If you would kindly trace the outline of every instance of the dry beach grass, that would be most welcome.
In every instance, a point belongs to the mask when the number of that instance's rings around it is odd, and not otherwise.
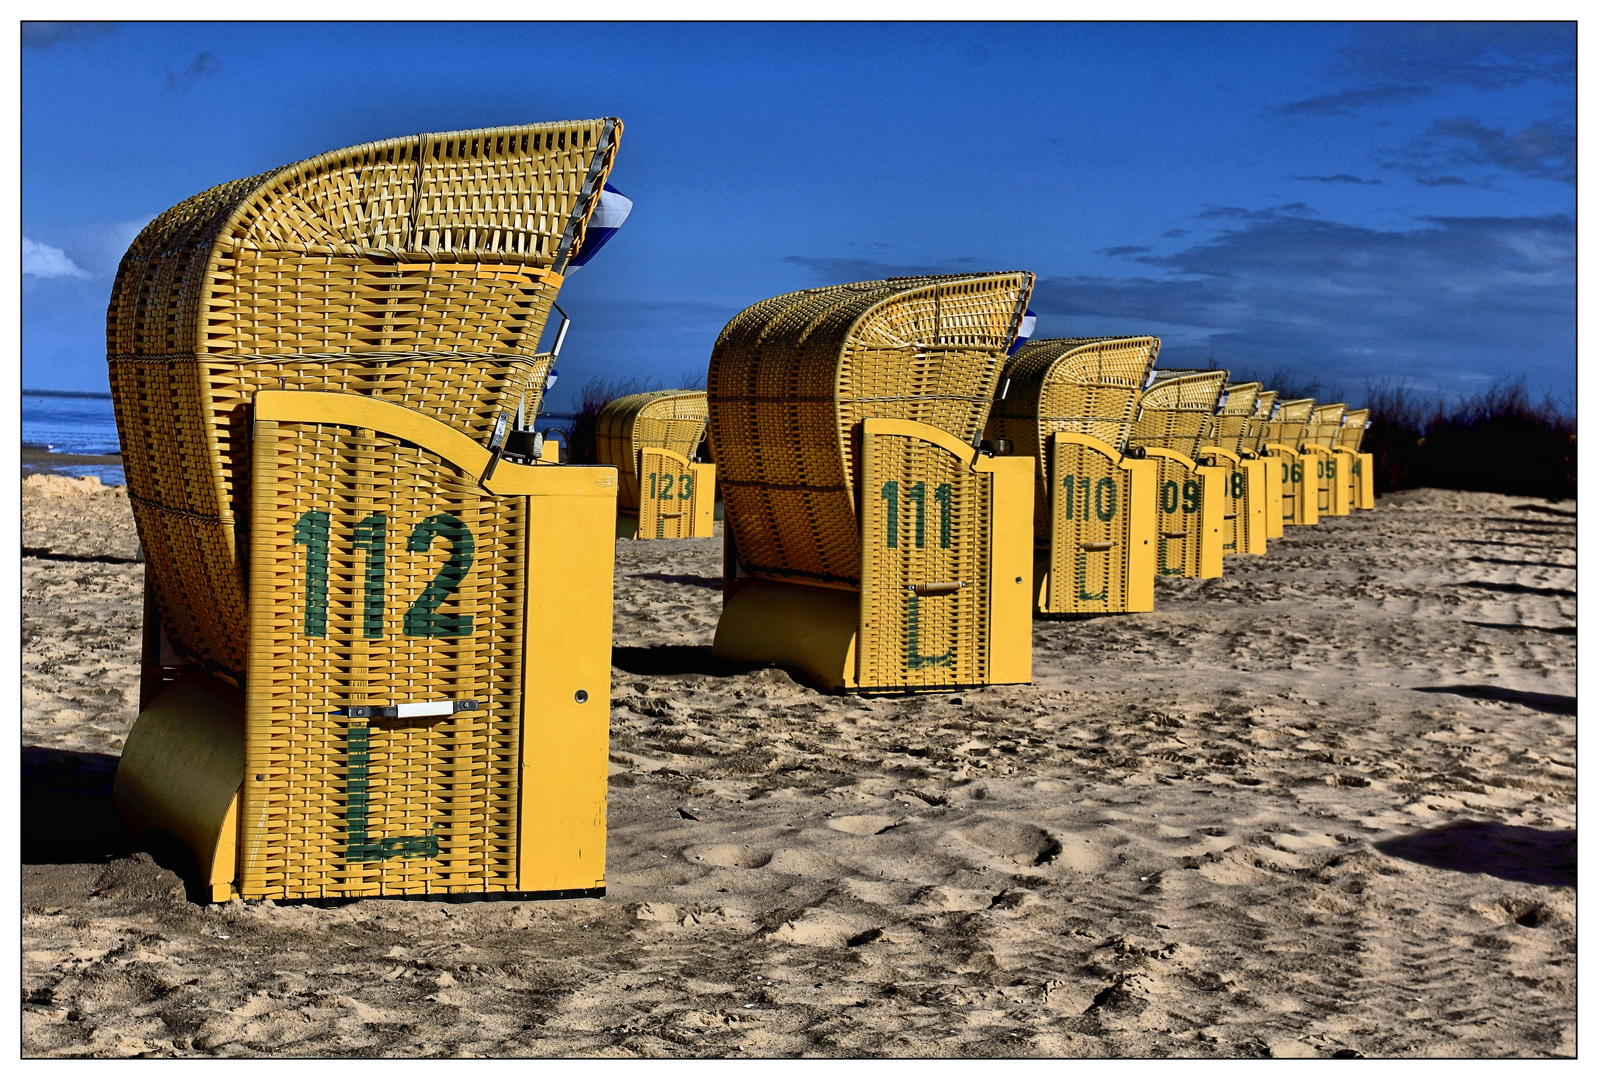
[[[862,699],[819,695],[777,670],[724,666],[708,650],[719,607],[720,541],[624,542],[618,548],[608,897],[571,903],[362,901],[333,907],[189,903],[177,876],[137,850],[109,819],[105,790],[135,708],[142,568],[126,499],[111,491],[49,491],[30,480],[23,492],[23,1053],[32,1056],[492,1055],[1340,1056],[1573,1055],[1575,1044],[1575,504],[1426,489],[1383,497],[1377,510],[1290,531],[1264,558],[1231,558],[1220,581],[1161,582],[1153,614],[1035,623],[1035,684],[921,698]]]

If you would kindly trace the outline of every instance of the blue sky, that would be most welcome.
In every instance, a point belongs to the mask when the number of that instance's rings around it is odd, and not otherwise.
[[[119,256],[149,218],[203,188],[350,144],[420,132],[616,114],[627,125],[611,182],[635,201],[628,225],[560,294],[574,321],[550,408],[561,410],[589,376],[652,378],[668,387],[703,369],[719,329],[742,307],[787,290],[905,273],[1027,269],[1037,273],[1038,336],[1158,333],[1164,366],[1223,365],[1239,376],[1287,372],[1340,389],[1356,404],[1368,379],[1394,378],[1422,390],[1467,394],[1524,374],[1532,391],[1575,405],[1575,34],[1573,24],[1102,23],[1048,24],[24,23],[22,59],[23,386],[104,390],[104,310]]]

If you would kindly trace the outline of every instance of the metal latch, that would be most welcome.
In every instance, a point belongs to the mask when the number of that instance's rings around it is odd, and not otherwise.
[[[354,718],[380,718],[389,719],[452,715],[458,712],[478,711],[480,704],[476,699],[397,703],[386,706],[364,705],[352,705],[334,711],[334,715],[348,716]]]
[[[936,596],[949,595],[967,587],[968,583],[963,581],[922,583],[909,587],[909,591],[918,596]]]

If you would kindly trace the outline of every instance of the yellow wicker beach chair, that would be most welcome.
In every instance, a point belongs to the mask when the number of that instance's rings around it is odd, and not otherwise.
[[[1035,458],[1034,567],[1035,609],[1042,614],[1075,614],[1151,611],[1154,603],[1156,462],[1124,456],[1141,393],[1158,353],[1159,339],[1145,336],[1118,338],[1033,339],[1012,356],[1004,369],[999,393],[986,427],[987,444],[1000,453]]]
[[[1222,526],[1222,549],[1224,554],[1264,554],[1266,550],[1267,467],[1253,448],[1257,440],[1255,430],[1259,425],[1254,418],[1261,383],[1227,384],[1213,424],[1211,443],[1199,450],[1201,463],[1223,467],[1227,473],[1224,488],[1225,509]]]
[[[1307,475],[1313,461],[1318,515],[1345,516],[1351,511],[1349,499],[1351,455],[1335,453],[1347,405],[1343,403],[1317,405],[1312,411],[1301,445]]]
[[[1374,466],[1373,455],[1360,452],[1364,432],[1370,427],[1369,409],[1348,410],[1338,433],[1334,453],[1348,456],[1346,474],[1348,479],[1346,499],[1350,509],[1374,510]]]
[[[1280,520],[1283,524],[1313,525],[1318,523],[1318,501],[1313,461],[1306,464],[1302,449],[1302,439],[1315,405],[1314,399],[1296,399],[1277,402],[1273,416],[1264,423],[1265,430],[1263,454],[1277,463],[1280,494]]]
[[[708,405],[704,391],[666,390],[627,395],[607,403],[597,420],[597,460],[617,468],[620,476],[617,535],[623,539],[662,538],[680,539],[712,536],[715,499],[715,465],[696,461],[708,422]]]
[[[1153,383],[1144,393],[1128,445],[1139,448],[1158,465],[1156,560],[1157,575],[1210,578],[1221,576],[1227,469],[1198,463],[1200,447],[1211,445],[1214,415],[1228,378],[1226,370],[1155,370]]]
[[[185,843],[214,899],[461,894],[594,895],[603,890],[615,469],[547,465],[527,457],[536,441],[515,420],[536,416],[553,357],[537,348],[563,274],[577,262],[622,130],[618,120],[596,120],[414,136],[334,152],[206,191],[154,219],[122,260],[108,312],[108,361],[127,478],[150,581],[142,712],[126,742],[113,797],[130,829],[163,828]]]
[[[765,300],[734,317],[717,340],[709,365],[710,440],[725,508],[724,608],[715,634],[714,653],[730,659],[786,665],[820,688],[860,693],[923,691],[1031,680],[1032,460],[992,456],[977,449],[1008,349],[1016,336],[1034,280],[1028,272],[893,279],[813,289]]]
[[[1277,391],[1261,390],[1255,394],[1255,408],[1240,445],[1260,459],[1264,459],[1270,419],[1276,410]],[[1262,502],[1266,540],[1280,538],[1283,534],[1282,507],[1282,486],[1276,462],[1268,462],[1263,471],[1264,481]]]

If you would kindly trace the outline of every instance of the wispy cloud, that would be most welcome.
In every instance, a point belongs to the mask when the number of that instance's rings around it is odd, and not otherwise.
[[[1494,127],[1477,118],[1465,116],[1437,119],[1419,136],[1404,147],[1377,154],[1377,161],[1385,168],[1410,173],[1421,185],[1434,186],[1465,184],[1492,189],[1492,175],[1508,172],[1524,177],[1574,184],[1576,177],[1576,137],[1574,126],[1536,120],[1517,132]]]
[[[1379,185],[1383,182],[1378,179],[1365,179],[1345,173],[1330,175],[1294,175],[1291,179],[1314,182],[1365,185]]]
[[[1139,257],[1152,273],[1128,279],[1103,276],[1049,277],[1039,281],[1031,306],[1047,321],[1039,334],[1140,332],[1156,326],[1168,341],[1162,355],[1171,366],[1215,359],[1245,369],[1285,365],[1310,372],[1334,371],[1354,386],[1366,377],[1405,376],[1445,384],[1528,372],[1541,386],[1567,393],[1574,385],[1575,223],[1567,216],[1527,218],[1433,218],[1411,231],[1382,231],[1285,215],[1252,223],[1172,255]]]
[[[21,43],[26,48],[44,49],[80,41],[90,40],[114,33],[118,28],[117,24],[108,22],[65,22],[33,21],[21,23]]]
[[[116,222],[93,222],[51,227],[25,226],[35,239],[28,242],[55,252],[82,271],[84,277],[107,278],[114,275],[122,257],[144,226],[153,218],[150,216]]]
[[[217,73],[221,68],[221,61],[210,51],[203,51],[180,73],[175,73],[169,70],[166,75],[167,88],[168,92],[175,92],[185,88],[202,78]]]
[[[1285,217],[1298,218],[1313,216],[1317,213],[1307,204],[1300,201],[1256,210],[1240,207],[1208,207],[1193,216],[1200,220],[1222,220],[1244,222],[1262,222],[1278,220]]]
[[[1099,253],[1113,257],[1123,257],[1141,255],[1153,251],[1152,247],[1135,245],[1124,245],[1100,249]]]
[[[74,263],[62,249],[51,245],[38,243],[27,237],[22,237],[22,274],[44,279],[61,278],[76,278],[87,279],[92,275]]]
[[[1558,23],[1382,23],[1357,26],[1324,75],[1341,89],[1277,107],[1278,114],[1352,115],[1369,108],[1415,100],[1451,86],[1466,86],[1486,90],[1502,90],[1535,80],[1571,84],[1575,76],[1575,22]]]

